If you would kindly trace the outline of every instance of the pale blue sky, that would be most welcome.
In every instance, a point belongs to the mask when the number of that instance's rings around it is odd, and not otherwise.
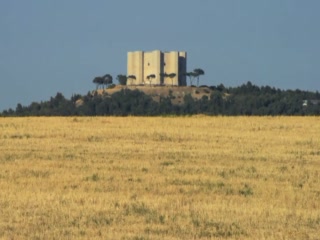
[[[206,74],[202,79],[202,84],[215,85],[222,83],[226,86],[237,86],[248,81],[260,86],[268,85],[283,89],[299,89],[320,91],[320,0],[314,0],[142,0],[0,0],[0,110],[16,107],[17,103],[28,105],[33,101],[47,100],[59,91],[69,98],[72,93],[85,94],[96,87],[92,83],[93,77],[109,73],[115,78],[117,74],[126,74],[126,52],[136,50],[183,50],[188,52],[188,71],[198,67],[205,69]]]

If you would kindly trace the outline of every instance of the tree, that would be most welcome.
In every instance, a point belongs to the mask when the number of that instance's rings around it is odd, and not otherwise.
[[[107,86],[113,83],[113,77],[109,74],[107,74],[102,77],[103,79],[103,85],[106,85]]]
[[[127,76],[126,75],[122,75],[121,74],[117,75],[117,78],[116,78],[118,81],[120,85],[126,85],[127,83]]]
[[[151,87],[152,79],[156,78],[156,75],[155,74],[151,74],[147,76],[147,80],[149,81]]]
[[[194,72],[187,72],[183,74],[188,77],[190,81],[190,85],[192,86],[193,85],[193,81],[196,76]]]
[[[23,107],[19,102],[16,107],[16,110],[15,111],[17,116],[22,116],[24,111]]]
[[[172,82],[172,87],[173,85],[173,80],[176,76],[176,73],[172,73],[168,74],[169,79],[170,78]]]
[[[132,84],[135,79],[136,81],[136,76],[134,75],[130,75],[126,78],[129,79],[131,79],[131,85],[134,85]]]
[[[169,77],[170,76],[166,73],[160,73],[160,77],[163,78],[163,82],[161,83],[164,83],[165,78]]]
[[[98,90],[99,86],[103,84],[103,78],[101,77],[96,77],[93,79],[93,83],[96,84],[96,90]]]
[[[216,87],[217,91],[224,92],[225,91],[225,87],[222,83],[220,84]]]
[[[165,77],[166,79],[167,74],[165,73],[161,73],[159,74],[161,81],[161,86],[164,82]]]
[[[199,86],[199,78],[200,76],[205,74],[204,70],[203,70],[200,68],[196,68],[196,70],[195,68],[193,72],[194,74],[194,75],[197,79],[197,86]]]

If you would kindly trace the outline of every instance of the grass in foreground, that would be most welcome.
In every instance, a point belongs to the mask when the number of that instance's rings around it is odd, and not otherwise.
[[[88,118],[0,118],[0,239],[6,239],[164,239],[318,239],[320,226],[320,119],[315,117],[197,117],[162,118],[130,117],[124,118],[110,117]]]

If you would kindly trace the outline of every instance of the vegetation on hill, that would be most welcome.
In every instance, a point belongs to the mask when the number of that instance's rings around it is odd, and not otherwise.
[[[116,86],[111,84],[108,89],[90,92],[83,96],[78,94],[74,95],[69,99],[65,98],[61,93],[57,93],[55,97],[51,97],[50,100],[38,103],[34,102],[27,106],[23,106],[19,103],[16,108],[3,111],[1,116],[92,116],[102,116],[106,115],[119,116],[126,116],[130,115],[143,116],[168,115],[190,115],[197,114],[233,116],[242,115],[248,116],[253,115],[257,116],[268,115],[272,116],[279,115],[320,115],[320,93],[300,90],[282,90],[267,86],[259,87],[249,82],[238,87],[226,87],[222,84],[216,86],[184,87],[193,90],[189,93],[183,90],[183,94],[177,94],[179,87],[152,87],[152,89],[158,89],[159,93],[163,89],[167,89],[168,94],[158,94],[142,91],[143,87],[128,88],[123,86],[116,91],[108,91]],[[104,78],[107,80],[111,83],[110,78]],[[202,93],[206,90],[206,94]]]

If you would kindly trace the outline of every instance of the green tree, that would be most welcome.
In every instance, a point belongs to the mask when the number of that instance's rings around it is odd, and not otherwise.
[[[163,84],[165,80],[166,77],[167,79],[168,75],[167,73],[160,73],[159,76],[160,74],[160,79],[162,79],[161,82],[161,84]]]
[[[117,75],[117,78],[116,78],[118,81],[120,85],[126,85],[127,83],[127,76],[126,75],[122,75],[121,74]]]
[[[150,85],[151,87],[152,79],[156,78],[156,75],[155,74],[151,74],[147,76],[147,81],[148,79]]]
[[[102,84],[103,86],[103,78],[101,77],[96,77],[93,79],[93,83],[96,84],[96,89],[97,91]]]
[[[127,78],[127,79],[131,79],[131,85],[133,85],[133,81],[136,80],[136,76],[134,75],[129,75]]]
[[[113,83],[113,78],[110,74],[106,74],[102,77],[103,79],[103,85],[106,85],[107,86]]]
[[[216,89],[217,91],[224,92],[226,88],[225,87],[222,83],[220,84],[216,87]]]
[[[168,74],[169,79],[170,78],[172,82],[172,87],[173,85],[173,80],[176,76],[176,73],[172,73]]]
[[[24,114],[24,110],[22,105],[19,103],[18,103],[16,107],[16,110],[15,111],[17,116],[22,116]]]
[[[200,76],[205,74],[204,70],[200,68],[196,68],[196,70],[195,68],[193,72],[194,74],[194,75],[197,79],[197,86],[199,86],[199,78]]]
[[[194,85],[193,84],[193,81],[196,76],[194,72],[187,72],[183,74],[188,77],[190,82],[190,86]]]

